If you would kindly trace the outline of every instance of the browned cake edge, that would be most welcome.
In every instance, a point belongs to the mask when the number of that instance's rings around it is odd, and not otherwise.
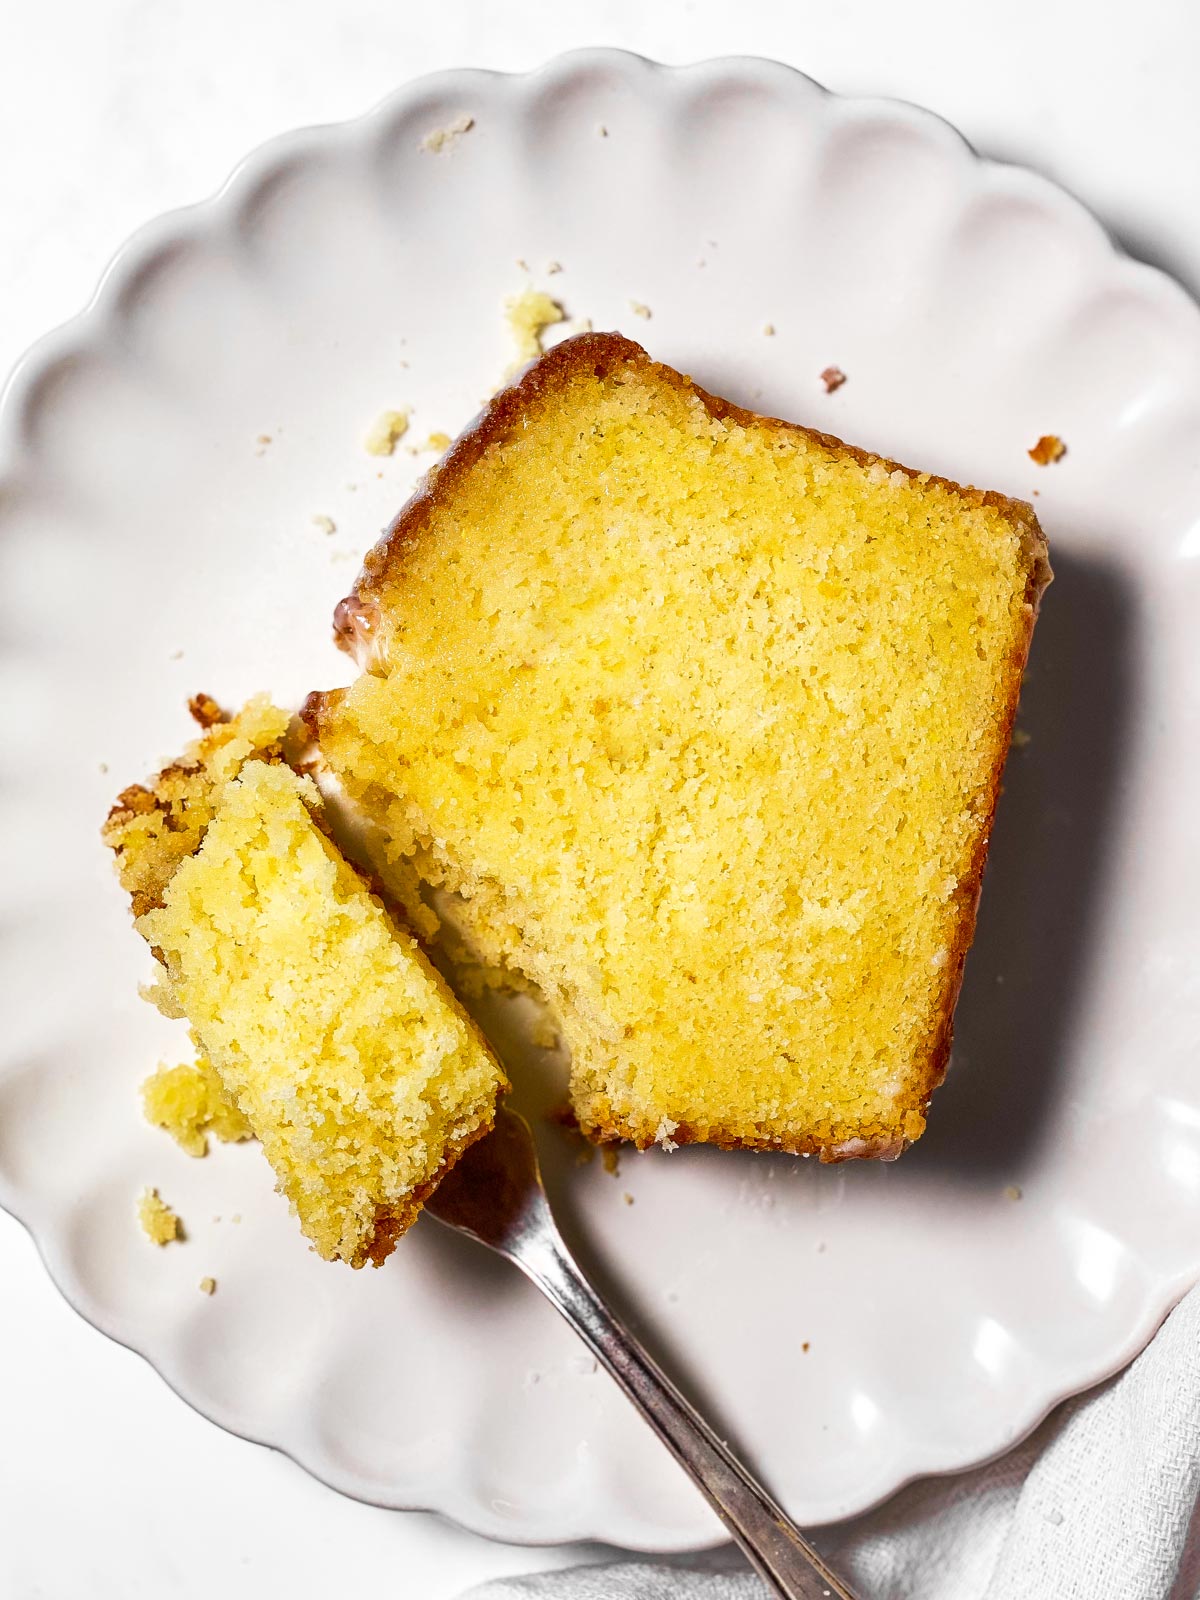
[[[336,642],[366,666],[377,622],[376,597],[430,523],[433,512],[448,506],[459,482],[493,445],[501,444],[535,406],[551,399],[581,373],[603,379],[628,366],[690,398],[699,399],[714,418],[800,435],[865,467],[874,464],[950,490],[969,506],[999,509],[1020,535],[1026,564],[1025,625],[1010,654],[1002,682],[1002,713],[998,721],[991,780],[971,862],[958,887],[959,917],[926,1054],[911,1061],[909,1093],[897,1108],[896,1128],[832,1145],[816,1138],[791,1139],[766,1132],[753,1139],[714,1127],[701,1130],[682,1122],[671,1134],[672,1143],[708,1142],[723,1148],[771,1149],[818,1156],[827,1163],[856,1158],[895,1159],[912,1141],[903,1131],[904,1116],[916,1110],[922,1120],[935,1090],[945,1078],[952,1043],[953,1017],[974,932],[986,859],[1023,676],[1042,595],[1052,576],[1045,536],[1029,503],[920,471],[802,425],[755,413],[707,392],[671,367],[653,361],[640,345],[615,332],[582,334],[561,342],[501,391],[459,438],[367,554],[355,590],[337,606],[334,624]],[[629,1122],[592,1095],[590,1115],[577,1106],[581,1129],[593,1142],[629,1141],[644,1149],[660,1139],[659,1127]],[[345,691],[311,695],[301,715],[318,743],[325,709]]]
[[[188,710],[203,732],[181,757],[167,764],[145,783],[129,784],[118,796],[101,827],[101,839],[112,852],[120,883],[130,895],[134,919],[163,904],[162,895],[179,865],[198,849],[213,815],[209,802],[214,784],[208,773],[208,759],[221,744],[224,730],[231,727],[232,720],[209,694],[199,693],[188,699]],[[253,751],[255,758],[272,762],[283,760],[282,743],[274,742]],[[126,856],[136,834],[140,834],[135,860]],[[145,848],[151,841],[156,849]]]
[[[360,1267],[369,1261],[375,1267],[381,1266],[394,1249],[397,1242],[415,1221],[427,1202],[457,1163],[476,1142],[492,1132],[495,1124],[495,1104],[489,1114],[459,1139],[446,1147],[443,1162],[434,1176],[413,1189],[402,1205],[377,1208],[372,1233],[350,1265]],[[499,1092],[506,1093],[509,1087],[506,1079]]]
[[[1002,511],[1024,538],[1030,567],[1029,593],[1033,605],[1052,577],[1045,538],[1030,504],[992,491],[981,490],[915,469],[800,424],[753,412],[706,391],[675,369],[654,361],[640,345],[616,332],[583,333],[562,341],[525,370],[512,384],[500,391],[432,469],[366,556],[355,588],[335,611],[335,639],[351,655],[370,645],[369,627],[356,634],[354,615],[373,599],[388,578],[401,569],[405,556],[427,526],[434,511],[448,507],[458,484],[491,447],[502,443],[536,405],[552,398],[582,372],[604,380],[622,367],[633,368],[687,397],[698,399],[714,418],[750,427],[763,426],[806,438],[863,466],[877,464],[923,483],[937,484],[954,492],[969,506],[989,506]],[[319,728],[322,695],[311,696],[308,711],[311,725]]]

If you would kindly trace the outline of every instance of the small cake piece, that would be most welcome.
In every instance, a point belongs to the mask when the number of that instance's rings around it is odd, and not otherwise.
[[[156,1188],[146,1187],[138,1199],[137,1214],[139,1223],[144,1234],[151,1243],[161,1247],[183,1236],[179,1217],[161,1198]]]
[[[572,1103],[590,1138],[774,1147],[826,1157],[894,1156],[923,1131],[930,1096],[941,1079],[1026,652],[1048,567],[1043,536],[1029,506],[908,469],[803,428],[737,409],[610,333],[560,343],[493,403],[377,545],[334,624],[364,670],[350,689],[313,698],[307,715],[328,763],[382,832],[403,893],[417,911],[420,878],[462,895],[459,917],[481,960],[516,967],[539,986],[560,1019],[572,1059]]]
[[[196,1061],[173,1066],[161,1065],[141,1086],[145,1119],[168,1132],[186,1153],[198,1158],[207,1155],[209,1131],[223,1142],[240,1142],[254,1137],[249,1122],[225,1090],[219,1075],[205,1056],[199,1052]]]
[[[420,147],[422,151],[436,154],[452,148],[462,136],[471,130],[475,124],[474,117],[468,113],[462,113],[445,126],[433,128],[421,138]]]
[[[410,408],[386,410],[381,412],[368,431],[364,441],[364,447],[368,453],[378,456],[388,456],[394,453],[396,444],[409,430]]]
[[[384,1260],[453,1161],[492,1125],[497,1097],[507,1086],[499,1066],[410,934],[397,925],[362,876],[341,856],[326,833],[316,785],[281,760],[287,715],[257,700],[233,721],[215,721],[182,762],[166,769],[150,787],[126,790],[104,829],[122,880],[134,899],[138,928],[163,964],[169,1008],[188,1017],[200,1045],[256,1136],[318,1254],[355,1265]]]
[[[1042,466],[1052,464],[1062,458],[1066,452],[1066,445],[1057,435],[1042,435],[1027,453],[1035,463]]]
[[[546,329],[565,320],[566,314],[562,305],[546,293],[530,287],[505,302],[506,321],[516,346],[516,359],[511,368],[510,372],[537,358],[542,353],[542,336]]]

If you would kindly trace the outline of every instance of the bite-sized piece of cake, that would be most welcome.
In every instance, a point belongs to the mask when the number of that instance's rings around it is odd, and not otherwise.
[[[463,895],[461,918],[483,958],[508,962],[536,981],[560,1016],[572,1056],[573,1108],[590,1137],[771,1147],[838,1157],[894,1155],[923,1131],[930,1094],[942,1077],[999,784],[1039,596],[1049,576],[1044,540],[1029,506],[938,479],[712,397],[620,335],[585,335],[559,345],[495,400],[368,556],[355,593],[339,607],[335,626],[364,669],[351,688],[312,698],[307,716],[327,761],[380,828],[409,898],[422,877]]]
[[[409,933],[397,925],[364,878],[342,857],[326,833],[316,785],[281,760],[287,715],[256,701],[240,717],[213,725],[182,762],[166,769],[147,789],[126,790],[104,829],[123,882],[133,897],[138,927],[164,966],[168,1010],[188,1017],[199,1043],[256,1135],[308,1238],[323,1258],[380,1264],[460,1153],[492,1126],[497,1097],[508,1085],[482,1039]]]

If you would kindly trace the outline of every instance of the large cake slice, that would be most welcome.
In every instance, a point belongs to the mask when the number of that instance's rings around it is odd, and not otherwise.
[[[226,1089],[247,1118],[317,1253],[355,1265],[383,1260],[457,1157],[492,1126],[497,1096],[508,1086],[496,1061],[426,957],[329,839],[316,786],[281,759],[288,715],[257,699],[231,721],[220,720],[210,701],[202,709],[209,729],[180,762],[122,794],[104,829],[142,933],[165,968],[161,989],[165,1008],[187,1017]]]
[[[559,1015],[571,1051],[573,1108],[590,1137],[783,1148],[832,1158],[894,1155],[923,1131],[930,1094],[943,1076],[997,794],[1039,596],[1049,576],[1044,540],[1029,506],[938,479],[714,398],[618,335],[586,335],[559,345],[491,404],[373,551],[336,624],[364,670],[350,689],[314,697],[309,718],[328,763],[385,834],[395,879],[419,917],[422,880],[461,894],[460,920],[484,959],[507,962],[536,982]]]

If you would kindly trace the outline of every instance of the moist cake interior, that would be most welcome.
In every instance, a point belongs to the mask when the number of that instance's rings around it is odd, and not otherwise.
[[[314,697],[308,714],[326,763],[383,834],[392,874],[414,919],[424,918],[422,883],[454,890],[476,953],[527,975],[558,1012],[571,1053],[574,1111],[591,1137],[776,1147],[826,1156],[893,1155],[920,1134],[949,1050],[951,1021],[1038,597],[1049,575],[1043,538],[1029,506],[921,474],[713,398],[618,335],[586,335],[559,346],[489,407],[372,554],[338,622],[364,669],[350,689]]]

